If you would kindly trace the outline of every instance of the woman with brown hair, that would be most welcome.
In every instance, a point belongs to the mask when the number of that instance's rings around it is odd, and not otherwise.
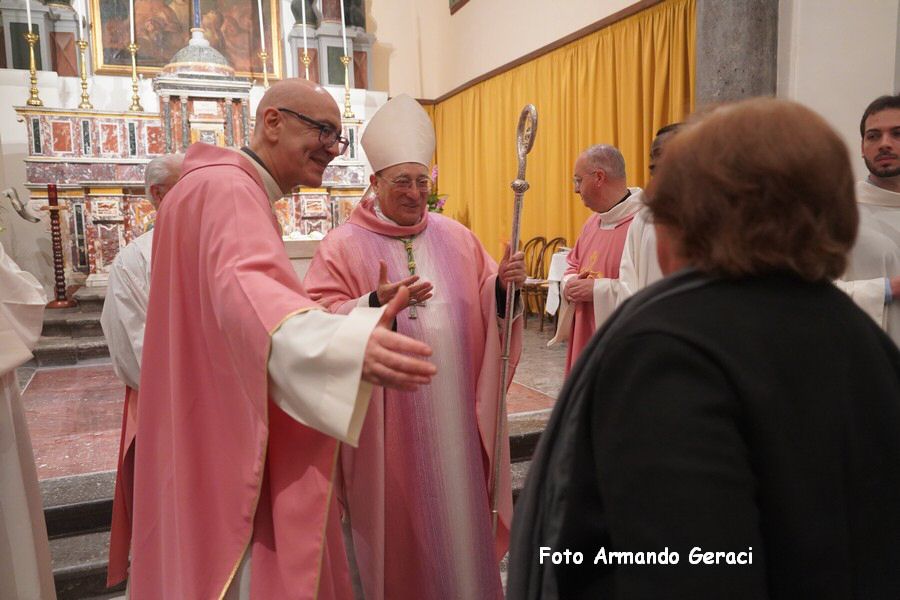
[[[778,598],[793,599],[900,598],[900,353],[881,329],[830,282],[843,272],[858,222],[847,148],[821,117],[798,104],[772,99],[756,99],[718,108],[674,136],[646,194],[657,232],[660,263],[668,277],[628,301],[594,337],[568,380],[538,450],[513,520],[508,598],[522,598]]]

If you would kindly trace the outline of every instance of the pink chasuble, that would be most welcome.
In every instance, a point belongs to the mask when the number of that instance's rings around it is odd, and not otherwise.
[[[251,597],[260,600],[280,599],[345,598],[351,595],[332,484],[336,465],[337,441],[297,422],[280,410],[268,396],[267,365],[271,333],[289,316],[316,307],[304,291],[289,262],[259,174],[246,158],[233,151],[196,143],[186,152],[181,179],[167,196],[158,217],[153,244],[151,287],[143,352],[135,464],[131,599],[219,599],[228,587],[246,551],[251,553]]]
[[[617,279],[627,233],[634,216],[634,211],[622,220],[610,225],[601,224],[600,214],[593,213],[585,223],[575,245],[567,257],[568,267],[564,275],[575,275],[587,273],[591,279],[604,278]],[[567,375],[596,330],[593,302],[578,302],[575,307],[571,333],[568,344],[566,364]]]
[[[397,331],[430,344],[438,372],[430,385],[409,393],[375,388],[357,450],[342,444],[343,503],[350,517],[357,564],[367,600],[489,599],[502,597],[498,565],[507,548],[512,507],[508,437],[504,435],[498,539],[492,540],[489,495],[497,397],[500,373],[501,334],[496,313],[495,284],[497,266],[471,232],[453,220],[431,213],[415,226],[402,227],[377,218],[371,198],[356,208],[348,223],[330,232],[320,245],[304,282],[309,293],[334,313],[347,313],[378,286],[379,259],[386,261],[391,282],[409,276],[407,254],[401,238],[411,238],[417,274],[434,284],[434,297],[418,308],[418,319],[410,319],[408,309],[397,317]],[[521,320],[515,326],[510,364],[515,368],[521,351]]]

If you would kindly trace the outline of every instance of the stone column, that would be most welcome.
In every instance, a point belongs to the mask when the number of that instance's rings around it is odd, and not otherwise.
[[[182,151],[186,150],[191,143],[190,136],[190,126],[188,108],[188,98],[185,96],[181,96],[180,99],[182,122],[181,120],[182,132]]]
[[[225,122],[225,141],[227,147],[235,146],[233,120],[233,111],[232,98],[225,98],[223,102],[223,106]]]
[[[242,136],[244,145],[250,145],[250,125],[249,106],[249,102],[247,98],[243,98],[241,101],[241,116]]]
[[[173,152],[174,146],[170,97],[166,95],[160,95],[160,103],[162,110],[162,119],[164,128],[165,142],[165,151],[167,155]]]
[[[696,31],[696,77],[695,103],[698,108],[711,103],[728,101],[757,96],[775,96],[777,80],[778,0],[697,0]]]

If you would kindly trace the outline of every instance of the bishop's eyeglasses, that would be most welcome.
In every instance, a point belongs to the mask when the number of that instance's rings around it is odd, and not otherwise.
[[[404,192],[408,192],[414,187],[421,193],[430,193],[432,186],[432,182],[430,178],[424,175],[411,180],[408,176],[402,175],[393,179],[389,179],[381,175],[375,175],[387,182],[393,187],[399,191]]]
[[[313,119],[305,115],[284,107],[280,107],[276,110],[290,114],[296,117],[306,124],[318,130],[319,132],[319,142],[326,148],[332,147],[335,143],[339,144],[339,154],[343,155],[350,143],[346,137],[341,136],[339,130],[335,129],[332,125]]]

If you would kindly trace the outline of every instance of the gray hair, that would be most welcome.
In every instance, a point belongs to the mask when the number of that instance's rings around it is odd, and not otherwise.
[[[593,167],[604,170],[611,179],[626,179],[626,167],[624,158],[620,151],[614,146],[605,144],[600,144],[589,147],[582,153]]]
[[[145,193],[148,198],[151,198],[151,186],[162,183],[167,179],[173,175],[177,175],[180,171],[185,156],[180,153],[160,156],[153,159],[147,164],[145,172]]]

